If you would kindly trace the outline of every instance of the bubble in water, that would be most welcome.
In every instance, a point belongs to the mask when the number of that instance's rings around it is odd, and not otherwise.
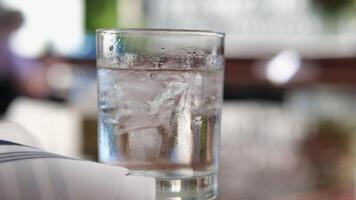
[[[188,47],[184,49],[186,54],[188,54],[189,57],[192,53],[192,48],[190,47]]]
[[[114,47],[112,44],[109,48],[110,51],[112,51]]]
[[[212,116],[208,118],[210,119],[208,119],[210,123],[215,124],[217,119],[217,116],[215,115]]]
[[[194,116],[193,123],[196,124],[201,124],[203,120],[202,117],[203,116],[196,116],[195,118]]]

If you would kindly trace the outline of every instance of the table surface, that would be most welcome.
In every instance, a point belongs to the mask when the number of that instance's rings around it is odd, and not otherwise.
[[[219,200],[330,200],[354,200],[356,196],[355,193],[355,188],[353,175],[346,171],[332,171],[332,169],[327,173],[319,172],[309,165],[304,164],[300,161],[296,161],[291,164],[287,157],[285,163],[264,158],[263,153],[259,159],[244,156],[236,151],[222,149],[219,176]],[[325,170],[322,167],[317,170]],[[252,153],[252,146],[249,153]]]

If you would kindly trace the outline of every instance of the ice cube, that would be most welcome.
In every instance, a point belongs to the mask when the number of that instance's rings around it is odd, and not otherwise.
[[[167,84],[161,93],[156,96],[153,101],[149,101],[148,103],[151,107],[153,109],[162,108],[159,110],[163,112],[165,111],[161,109],[167,109],[165,108],[173,107],[178,103],[181,98],[183,98],[186,93],[188,89],[188,85],[186,83],[180,82],[169,82],[171,83],[167,83]]]
[[[148,113],[140,113],[142,114],[131,115],[127,115],[119,116],[118,121],[118,127],[117,134],[122,134],[137,130],[144,129],[154,128],[160,125],[161,123],[159,119],[159,115],[155,114],[156,115],[151,115]]]
[[[137,129],[133,131],[130,131],[128,136],[129,138],[128,140],[130,148],[131,151],[129,153],[131,158],[134,158],[140,160],[144,160],[148,161],[157,160],[159,157],[160,150],[162,141],[161,136],[158,130],[158,128],[147,128],[143,129]]]
[[[188,90],[188,85],[180,75],[177,75],[172,72],[169,74],[159,74],[163,72],[151,72],[148,76],[146,71],[144,75],[136,77],[135,81],[127,81],[128,77],[124,77],[127,79],[119,86],[122,92],[119,103],[120,109],[118,113],[118,123],[120,126],[118,133],[121,134],[130,131],[142,128],[162,126],[169,128],[170,119],[177,106],[184,106],[184,100]],[[179,102],[183,101],[183,103]]]

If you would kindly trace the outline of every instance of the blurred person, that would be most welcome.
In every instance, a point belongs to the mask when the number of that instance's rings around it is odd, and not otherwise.
[[[46,96],[47,90],[44,75],[44,67],[37,62],[33,60],[22,58],[13,53],[10,47],[10,37],[21,25],[23,21],[22,13],[4,8],[0,1],[0,92],[0,115],[4,114],[8,106],[15,97],[22,94],[34,97],[41,97]]]

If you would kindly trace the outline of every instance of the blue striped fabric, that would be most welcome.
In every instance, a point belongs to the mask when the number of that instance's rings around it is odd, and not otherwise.
[[[24,145],[12,142],[3,140],[0,140],[0,145],[17,145],[24,146]]]
[[[77,159],[60,155],[46,152],[41,151],[33,147],[28,146],[12,142],[4,140],[0,140],[0,145],[15,145],[29,148],[33,148],[35,150],[29,151],[24,151],[6,152],[0,153],[0,163],[15,161],[19,160],[30,159],[49,158],[66,159],[77,160]]]

